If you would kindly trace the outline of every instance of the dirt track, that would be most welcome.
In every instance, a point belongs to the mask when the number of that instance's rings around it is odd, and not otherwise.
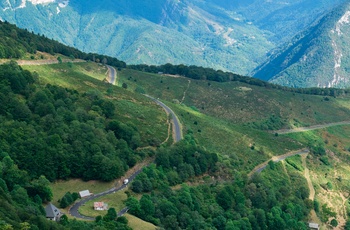
[[[290,152],[289,152],[285,154],[279,156],[275,156],[268,160],[260,164],[253,169],[248,175],[249,179],[254,173],[259,173],[264,169],[265,169],[268,164],[269,161],[278,162],[290,157],[297,155],[307,154],[309,153],[309,149],[305,149],[307,148],[299,150]]]
[[[17,60],[18,65],[44,65],[53,64],[57,64],[60,62],[56,59],[45,59],[41,60]],[[66,63],[68,62],[77,63],[82,62],[86,62],[85,60],[75,59],[76,60],[66,59],[62,59],[62,62]]]
[[[316,125],[307,127],[300,127],[292,129],[284,129],[273,131],[273,133],[284,134],[300,132],[304,132],[314,130],[325,128],[342,125],[350,125],[350,121],[345,121],[341,122],[337,122],[320,125]]]

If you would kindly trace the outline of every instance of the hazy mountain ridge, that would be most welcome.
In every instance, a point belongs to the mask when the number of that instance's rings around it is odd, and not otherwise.
[[[347,50],[350,41],[346,35],[350,33],[350,26],[349,22],[350,12],[350,7],[348,2],[336,8],[318,21],[311,27],[298,35],[288,44],[282,47],[278,50],[263,64],[256,69],[253,76],[274,82],[275,83],[295,87],[344,87],[349,84],[348,73],[349,60],[350,54]]]
[[[266,2],[262,0],[253,0],[244,2],[236,1],[211,1],[187,0],[183,1],[171,0],[143,1],[130,1],[121,0],[117,1],[105,0],[100,2],[72,0],[74,1],[56,1],[51,4],[36,4],[27,0],[25,7],[0,12],[0,18],[16,24],[21,27],[40,33],[69,45],[74,46],[87,52],[96,52],[117,57],[129,63],[162,64],[169,62],[175,64],[199,65],[219,69],[232,71],[241,74],[247,74],[266,58],[266,54],[278,44],[305,27],[323,12],[342,0],[330,1],[324,1],[317,3],[307,0]],[[20,2],[12,0],[1,0],[0,8],[5,9],[8,5],[17,6]],[[301,26],[295,26],[301,21],[305,22]],[[313,13],[309,13],[309,9],[313,9]],[[299,13],[300,9],[305,9]]]

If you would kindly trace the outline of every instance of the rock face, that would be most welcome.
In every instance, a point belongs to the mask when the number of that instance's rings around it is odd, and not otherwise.
[[[350,52],[348,48],[350,45],[350,7],[348,2],[339,6],[314,23],[314,25],[298,35],[288,44],[283,46],[272,54],[269,59],[254,71],[254,77],[261,78],[279,84],[295,87],[348,87],[350,84]]]
[[[256,0],[239,1],[235,0],[139,0],[103,0],[99,1],[85,0],[0,0],[0,16],[2,20],[6,20],[19,26],[44,35],[88,52],[97,52],[117,57],[129,63],[163,64],[169,62],[175,64],[192,64],[232,71],[241,74],[248,74],[266,59],[267,55],[272,49],[290,39],[293,35],[309,26],[313,21],[342,0],[324,0],[320,2],[308,0],[278,0],[274,1]]]

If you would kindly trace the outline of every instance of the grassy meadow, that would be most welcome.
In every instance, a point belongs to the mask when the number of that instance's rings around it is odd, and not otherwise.
[[[302,94],[288,92],[245,84],[238,82],[227,82],[223,83],[190,79],[177,76],[173,76],[145,73],[128,69],[124,69],[118,72],[119,82],[126,83],[131,91],[141,88],[147,93],[153,96],[172,102],[182,102],[188,106],[208,115],[227,120],[233,123],[247,123],[256,122],[264,124],[273,116],[280,117],[284,128],[288,127],[305,126],[347,120],[350,107],[350,103],[348,98],[335,98]]]
[[[93,209],[94,202],[104,202],[108,204],[108,208],[114,208],[117,212],[123,209],[125,206],[123,202],[127,199],[127,195],[125,194],[125,190],[121,190],[121,191],[116,192],[105,196],[88,201],[85,205],[80,207],[79,212],[83,215],[92,217],[96,217],[100,215],[103,216],[107,214],[107,211],[97,211]]]
[[[129,214],[125,214],[125,216],[128,220],[128,224],[132,229],[137,230],[154,230],[158,228],[154,225],[148,222],[146,222],[142,220],[141,219],[136,217]]]

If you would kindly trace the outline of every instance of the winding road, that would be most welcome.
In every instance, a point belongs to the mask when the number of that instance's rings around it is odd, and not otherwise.
[[[74,217],[81,219],[89,220],[93,221],[95,218],[87,216],[81,215],[79,212],[79,208],[84,205],[89,201],[109,194],[119,191],[127,187],[128,186],[124,184],[118,187],[114,187],[108,190],[91,196],[83,199],[77,202],[69,209],[69,213]],[[151,99],[159,105],[165,110],[167,114],[170,114],[172,118],[173,130],[173,138],[175,143],[181,141],[182,137],[181,125],[175,113],[167,106],[162,102],[148,95],[144,95]],[[106,66],[109,70],[109,83],[115,84],[116,76],[116,70],[110,66]],[[135,179],[138,174],[142,172],[143,168],[132,174],[129,178],[124,178],[129,180],[128,185]],[[118,216],[123,216],[128,210],[127,206],[118,212]]]
[[[132,174],[129,178],[124,178],[129,180],[129,182],[128,184],[124,184],[118,187],[114,187],[106,191],[96,194],[93,195],[83,199],[78,202],[77,202],[69,209],[69,213],[74,217],[87,220],[95,220],[95,218],[82,215],[78,212],[79,208],[89,201],[106,195],[122,190],[127,187],[130,182],[135,179],[138,174],[142,172],[143,168],[141,168],[141,169]],[[121,216],[125,214],[128,210],[127,206],[126,208],[125,208],[118,212],[118,216]]]
[[[116,71],[114,67],[107,65],[106,66],[108,69],[108,77],[107,79],[110,84],[115,85],[116,81]]]
[[[147,97],[153,100],[154,101],[163,108],[166,112],[166,113],[171,115],[171,118],[173,126],[173,138],[175,143],[180,141],[182,138],[182,133],[181,126],[179,120],[174,112],[166,105],[162,102],[148,95],[144,95]]]

